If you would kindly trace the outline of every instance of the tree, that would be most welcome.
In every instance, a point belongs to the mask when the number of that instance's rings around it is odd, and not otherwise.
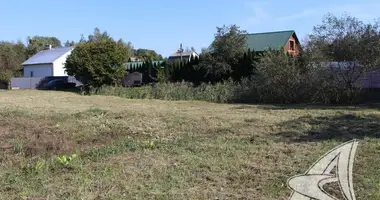
[[[247,32],[244,30],[240,30],[239,26],[235,25],[225,26],[221,27],[217,27],[217,32],[215,35],[215,39],[212,44],[213,52],[216,56],[230,64],[237,64],[242,56],[246,52],[246,48]]]
[[[217,27],[217,33],[215,34],[215,38],[211,46],[210,51],[206,51],[203,48],[202,58],[199,64],[198,68],[204,68],[207,74],[206,75],[214,82],[224,78],[228,77],[228,74],[232,72],[232,65],[238,64],[240,60],[243,56],[246,49],[247,32],[244,30],[240,30],[240,27],[236,25],[231,25],[227,26],[223,25],[223,27]]]
[[[12,76],[17,75],[17,73],[21,68],[21,64],[25,59],[25,46],[22,42],[18,41],[17,43],[5,42],[0,42],[0,82],[8,83]]]
[[[189,47],[185,47],[185,51],[183,52],[196,52],[194,47],[190,47],[189,49]]]
[[[240,82],[242,79],[243,78],[247,78],[252,76],[255,70],[257,61],[259,57],[255,51],[251,51],[249,48],[248,50],[243,56],[240,60],[238,64],[233,65],[233,71],[231,75],[234,81]]]
[[[26,52],[27,58],[29,58],[45,48],[46,45],[52,45],[52,48],[61,47],[62,47],[61,41],[55,37],[37,36],[33,36],[35,37],[28,37],[28,42]]]
[[[86,40],[83,34],[81,34],[81,39],[80,37],[79,43],[83,43],[87,41]]]
[[[26,47],[24,43],[22,41],[18,40],[17,43],[13,44],[14,50],[16,51],[20,64],[26,60]]]
[[[23,72],[21,64],[27,59],[26,48],[25,44],[22,41],[18,40],[17,42],[13,44],[13,48],[16,53],[17,57],[17,65],[13,74],[14,76],[18,76],[18,77],[23,75]]]
[[[127,42],[125,42],[121,39],[119,39],[117,43],[125,48],[126,48],[127,52],[127,55],[126,56],[128,57],[128,61],[133,55],[133,46],[131,42],[125,43]]]
[[[69,42],[71,41],[67,40],[64,45],[66,47],[74,46],[75,44],[75,42],[73,41]]]
[[[163,60],[161,59],[163,59],[162,55],[158,54],[153,50],[145,49],[136,49],[138,50],[134,51],[134,55],[138,58],[143,60],[144,61]]]
[[[103,40],[113,40],[111,36],[105,31],[102,33],[99,28],[95,28],[94,31],[94,33],[89,35],[88,37],[88,41],[93,42],[99,42]]]
[[[309,86],[313,84],[310,79],[312,70],[308,68],[310,65],[302,65],[309,60],[308,59],[307,55],[303,54],[296,57],[281,51],[269,50],[263,54],[257,63],[254,77],[256,89],[260,99],[267,103],[301,103],[306,101],[310,96],[311,91]]]
[[[106,85],[118,84],[126,73],[125,64],[128,59],[128,49],[122,44],[115,41],[110,37],[104,37],[100,39],[95,31],[94,37],[89,37],[89,41],[83,41],[76,46],[68,57],[65,64],[65,68],[69,76],[74,76],[86,86],[86,92],[89,94],[91,88],[99,89],[101,86]]]
[[[337,81],[342,84],[335,85],[343,88],[346,93],[348,103],[353,103],[361,90],[361,84],[358,84],[360,79],[367,73],[379,67],[380,43],[380,27],[378,22],[366,24],[354,17],[352,17],[346,14],[339,18],[331,14],[327,14],[324,18],[321,25],[315,26],[307,44],[307,48],[314,53],[312,53],[313,62],[317,65],[322,66],[324,70],[328,69],[329,73],[325,73],[325,79],[333,80],[329,77],[333,76],[334,82]]]

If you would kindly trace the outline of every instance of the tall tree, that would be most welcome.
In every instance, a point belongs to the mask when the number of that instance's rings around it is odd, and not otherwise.
[[[25,47],[23,43],[19,41],[19,42],[15,43],[7,42],[0,42],[0,81],[4,82],[8,82],[12,76],[16,75],[16,74],[21,68],[21,64],[25,59]]]
[[[46,45],[52,45],[53,48],[60,47],[62,47],[61,41],[55,37],[37,36],[33,36],[35,37],[28,37],[28,42],[26,52],[27,58],[29,58],[45,48]]]
[[[199,64],[198,68],[204,68],[208,76],[213,83],[228,76],[228,74],[232,72],[232,65],[238,64],[240,59],[242,58],[246,49],[247,32],[244,30],[240,30],[240,27],[236,25],[230,25],[228,26],[224,25],[221,27],[217,27],[217,32],[214,40],[210,47],[211,47],[207,53],[207,51],[202,53],[202,58]]]
[[[134,56],[136,56],[138,58],[142,59],[144,61],[161,60],[163,59],[162,55],[161,55],[157,53],[153,50],[145,49],[136,49],[138,50],[134,51]]]
[[[101,32],[99,28],[95,28],[93,34],[90,34],[88,37],[88,41],[95,42],[100,42],[102,40],[112,40],[112,38],[106,31],[102,32]]]
[[[185,47],[185,51],[183,52],[196,52],[194,47],[190,47],[189,49],[189,47]]]
[[[76,42],[67,40],[64,45],[66,47],[74,46],[76,44],[74,43]]]
[[[361,84],[358,84],[359,79],[363,77],[366,73],[379,67],[380,61],[379,57],[380,53],[380,27],[378,22],[366,24],[354,17],[345,14],[340,17],[335,16],[331,14],[327,14],[320,25],[315,26],[307,44],[307,49],[313,52],[312,57],[315,63],[317,63],[324,67],[329,69],[328,77],[332,76],[341,83],[344,90],[347,91],[347,95],[348,101],[352,103],[359,92],[361,88]]]
[[[86,92],[89,94],[90,87],[97,89],[104,85],[118,84],[126,73],[125,64],[128,59],[128,49],[122,43],[118,43],[106,34],[104,33],[98,33],[96,31],[94,35],[90,35],[88,41],[83,41],[77,45],[67,59],[65,64],[65,68],[69,76],[74,76],[86,86]],[[105,37],[98,37],[100,36],[107,36]]]
[[[129,60],[133,55],[133,46],[131,42],[127,42],[127,43],[122,40],[124,39],[119,39],[117,43],[127,49],[127,56]]]
[[[83,34],[81,34],[81,39],[80,37],[79,43],[83,43],[87,41],[86,40]]]

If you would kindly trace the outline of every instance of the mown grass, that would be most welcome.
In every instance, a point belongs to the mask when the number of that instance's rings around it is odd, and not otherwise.
[[[360,139],[354,167],[354,187],[358,199],[380,199],[380,123],[380,113],[377,109],[353,107],[336,107],[235,105],[217,104],[198,101],[166,101],[145,99],[137,100],[106,96],[81,96],[65,92],[35,91],[8,91],[0,93],[0,199],[201,199],[287,199],[291,192],[286,185],[287,179],[294,175],[303,173],[321,156],[333,147],[353,138]],[[77,157],[65,165],[58,161],[57,156],[77,154]]]

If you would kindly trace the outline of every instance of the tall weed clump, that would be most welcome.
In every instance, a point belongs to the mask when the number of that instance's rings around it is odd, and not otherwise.
[[[234,102],[239,101],[239,97],[246,89],[243,88],[242,84],[236,83],[231,80],[226,81],[213,84],[204,83],[199,86],[195,87],[192,83],[187,82],[165,83],[158,83],[154,85],[150,86],[134,87],[118,87],[106,86],[101,88],[96,92],[92,94],[111,96],[117,96],[125,98],[136,99],[149,99],[172,100],[196,100],[213,102],[218,103],[230,103]]]

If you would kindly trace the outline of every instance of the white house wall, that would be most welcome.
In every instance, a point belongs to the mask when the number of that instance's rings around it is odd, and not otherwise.
[[[24,66],[24,77],[31,77],[33,71],[33,77],[38,77],[53,76],[53,68],[52,64],[40,64],[36,65],[30,65]]]
[[[68,76],[64,68],[67,57],[71,54],[71,51],[68,52],[56,60],[55,60],[53,64],[54,64],[54,67],[53,76]]]

